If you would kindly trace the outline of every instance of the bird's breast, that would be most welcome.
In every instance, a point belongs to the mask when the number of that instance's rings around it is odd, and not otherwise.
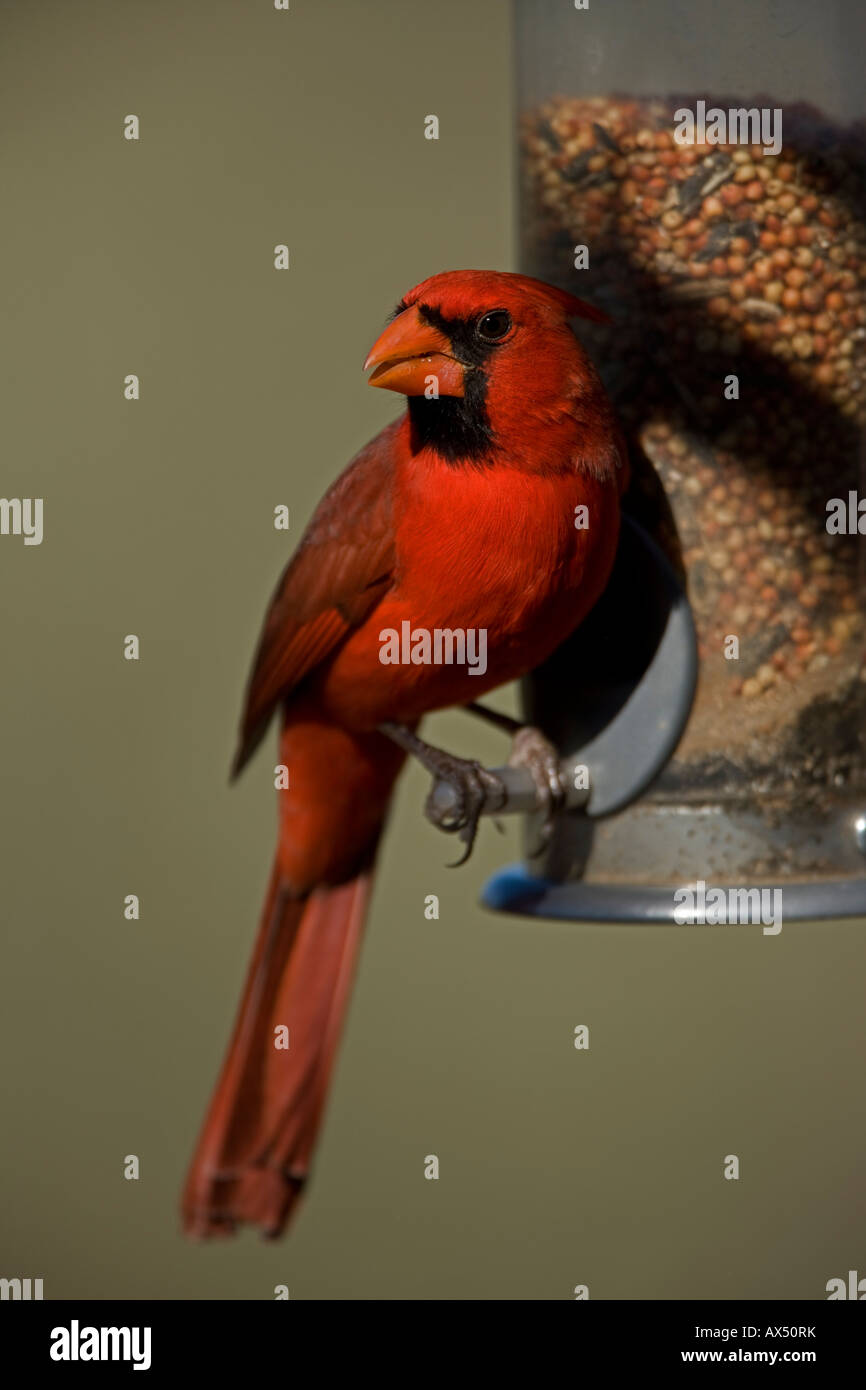
[[[408,487],[397,530],[394,598],[419,615],[452,620],[459,625],[469,619],[488,626],[490,637],[508,638],[523,633],[546,612],[555,598],[577,592],[593,555],[604,548],[616,507],[609,487],[573,473],[545,477],[502,467],[457,469],[449,466],[436,471],[435,485]]]
[[[504,468],[462,470],[443,466],[442,473],[418,487],[411,478],[396,501],[394,583],[360,629],[349,638],[329,669],[321,695],[339,718],[348,710],[364,724],[387,718],[412,719],[429,710],[468,701],[527,672],[546,658],[576,627],[604,588],[612,563],[618,534],[618,502],[615,487],[576,473],[544,477]]]

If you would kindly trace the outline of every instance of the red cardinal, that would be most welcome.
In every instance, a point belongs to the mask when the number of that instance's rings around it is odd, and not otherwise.
[[[470,844],[490,779],[469,763],[432,749],[413,733],[424,713],[471,700],[537,666],[575,629],[605,588],[614,558],[627,465],[620,434],[599,378],[568,325],[569,316],[604,317],[573,296],[522,275],[459,270],[428,278],[405,297],[367,358],[371,384],[405,394],[408,411],[364,448],[326,493],[276,591],[266,617],[248,687],[234,774],[245,766],[278,709],[281,723],[279,761],[288,767],[290,786],[279,793],[279,838],[259,931],[231,1042],[187,1179],[183,1202],[184,1229],[197,1236],[227,1233],[246,1221],[272,1236],[281,1232],[307,1177],[359,949],[376,850],[396,778],[408,749],[458,789],[460,810],[447,824]],[[483,676],[457,664],[383,664],[382,633],[418,629],[487,630],[487,668]],[[281,1026],[288,1030],[289,1048],[274,1046]],[[576,525],[578,507],[585,507],[588,525]]]

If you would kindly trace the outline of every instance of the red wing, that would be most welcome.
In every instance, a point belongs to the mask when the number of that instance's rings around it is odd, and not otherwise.
[[[263,737],[276,706],[362,622],[378,602],[391,583],[394,561],[391,509],[395,443],[399,422],[387,427],[358,454],[323,497],[272,598],[261,633],[247,689],[238,749],[231,774],[238,775]]]

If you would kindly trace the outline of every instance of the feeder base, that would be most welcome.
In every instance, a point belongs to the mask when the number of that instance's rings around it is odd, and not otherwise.
[[[500,871],[490,879],[483,890],[482,904],[495,911],[546,919],[629,924],[664,925],[690,925],[676,920],[675,890],[671,887],[585,883],[574,881],[558,883],[531,875],[522,864],[515,864]],[[866,917],[866,877],[764,886],[771,889],[782,886],[784,921],[826,921],[854,917]],[[719,923],[732,927],[743,925],[762,926],[758,923]],[[729,885],[712,883],[712,887],[729,891]]]

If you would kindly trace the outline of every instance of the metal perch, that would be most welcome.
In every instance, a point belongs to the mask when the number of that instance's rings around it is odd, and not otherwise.
[[[504,804],[489,793],[480,814],[491,815],[531,814],[542,809],[537,788],[528,770],[522,767],[516,768],[505,765],[490,770],[504,785],[507,797]],[[435,822],[435,814],[449,815],[457,811],[459,803],[458,794],[452,784],[440,777],[435,779],[427,805],[427,816]],[[574,787],[574,770],[577,763],[570,759],[560,763],[565,784],[569,789],[566,800],[566,810],[579,809],[586,806],[591,794],[589,789]]]

